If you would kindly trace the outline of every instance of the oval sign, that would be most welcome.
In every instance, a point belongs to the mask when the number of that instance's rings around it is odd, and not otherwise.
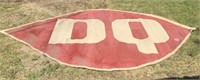
[[[180,24],[164,18],[148,14],[139,13],[114,10],[88,10],[86,11],[82,11],[69,14],[58,17],[48,19],[24,25],[10,29],[4,30],[3,33],[11,36],[18,40],[27,44],[38,51],[59,62],[67,65],[77,67],[81,67],[98,70],[108,70],[106,71],[116,70],[135,69],[147,65],[156,63],[165,59],[177,51],[180,47],[186,40],[189,36],[191,31],[194,29]]]

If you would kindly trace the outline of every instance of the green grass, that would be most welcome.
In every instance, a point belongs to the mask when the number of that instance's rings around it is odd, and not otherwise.
[[[0,30],[6,29],[18,26],[27,23],[51,17],[60,15],[79,10],[90,9],[103,9],[113,9],[131,11],[136,12],[147,13],[161,16],[189,26],[197,28],[197,30],[193,31],[192,34],[185,44],[172,56],[165,60],[157,64],[152,65],[138,69],[134,70],[122,71],[116,71],[108,72],[91,70],[87,69],[70,67],[65,65],[62,65],[35,51],[23,44],[7,36],[0,34],[0,80],[45,80],[49,79],[54,80],[112,80],[130,80],[134,79],[138,80],[143,79],[157,79],[169,77],[174,77],[195,76],[200,76],[200,63],[199,65],[200,57],[199,41],[200,17],[199,0],[104,0],[66,0],[68,1],[62,0],[58,1],[54,0],[2,0],[0,3]]]

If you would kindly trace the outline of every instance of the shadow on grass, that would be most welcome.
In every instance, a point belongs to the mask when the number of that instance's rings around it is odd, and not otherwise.
[[[160,79],[156,79],[159,80],[180,80],[178,79],[183,80],[183,79],[186,80],[184,79],[191,80],[200,80],[200,76],[186,76],[182,77],[172,77]]]

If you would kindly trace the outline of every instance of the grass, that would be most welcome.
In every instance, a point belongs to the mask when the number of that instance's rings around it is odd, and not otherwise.
[[[79,10],[90,9],[103,9],[114,9],[146,13],[158,15],[175,21],[189,26],[199,28],[195,30],[187,41],[174,55],[163,61],[159,63],[134,70],[122,71],[115,71],[109,72],[90,70],[87,69],[70,67],[65,65],[62,65],[35,51],[31,49],[27,46],[7,36],[0,34],[0,80],[44,80],[48,79],[55,80],[117,80],[130,80],[134,79],[138,80],[143,79],[158,79],[172,77],[177,77],[181,78],[185,76],[200,76],[200,65],[199,63],[200,59],[199,38],[200,40],[199,33],[200,25],[199,23],[200,19],[199,10],[200,12],[199,6],[200,0],[138,0],[66,0],[68,1],[62,0],[0,0],[0,30],[1,30],[13,27],[38,20],[60,15]]]

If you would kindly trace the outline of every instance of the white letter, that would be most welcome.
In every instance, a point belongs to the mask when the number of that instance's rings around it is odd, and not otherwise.
[[[118,40],[122,42],[129,43],[133,43],[137,45],[139,51],[144,53],[147,54],[157,54],[158,52],[155,45],[153,44],[155,43],[159,43],[167,41],[169,38],[168,34],[166,32],[163,28],[157,21],[148,19],[119,19],[112,22],[112,27],[114,35],[114,37]],[[132,34],[131,30],[129,26],[129,22],[141,22],[144,28],[148,35],[148,38],[142,39],[138,39],[132,36]]]
[[[104,23],[102,21],[95,19],[79,20],[81,19],[58,19],[58,20],[53,31],[49,41],[50,44],[67,43],[97,43],[105,39],[106,36]],[[76,23],[77,22],[85,22],[87,25],[87,34],[85,38],[81,39],[71,39],[74,23]]]

